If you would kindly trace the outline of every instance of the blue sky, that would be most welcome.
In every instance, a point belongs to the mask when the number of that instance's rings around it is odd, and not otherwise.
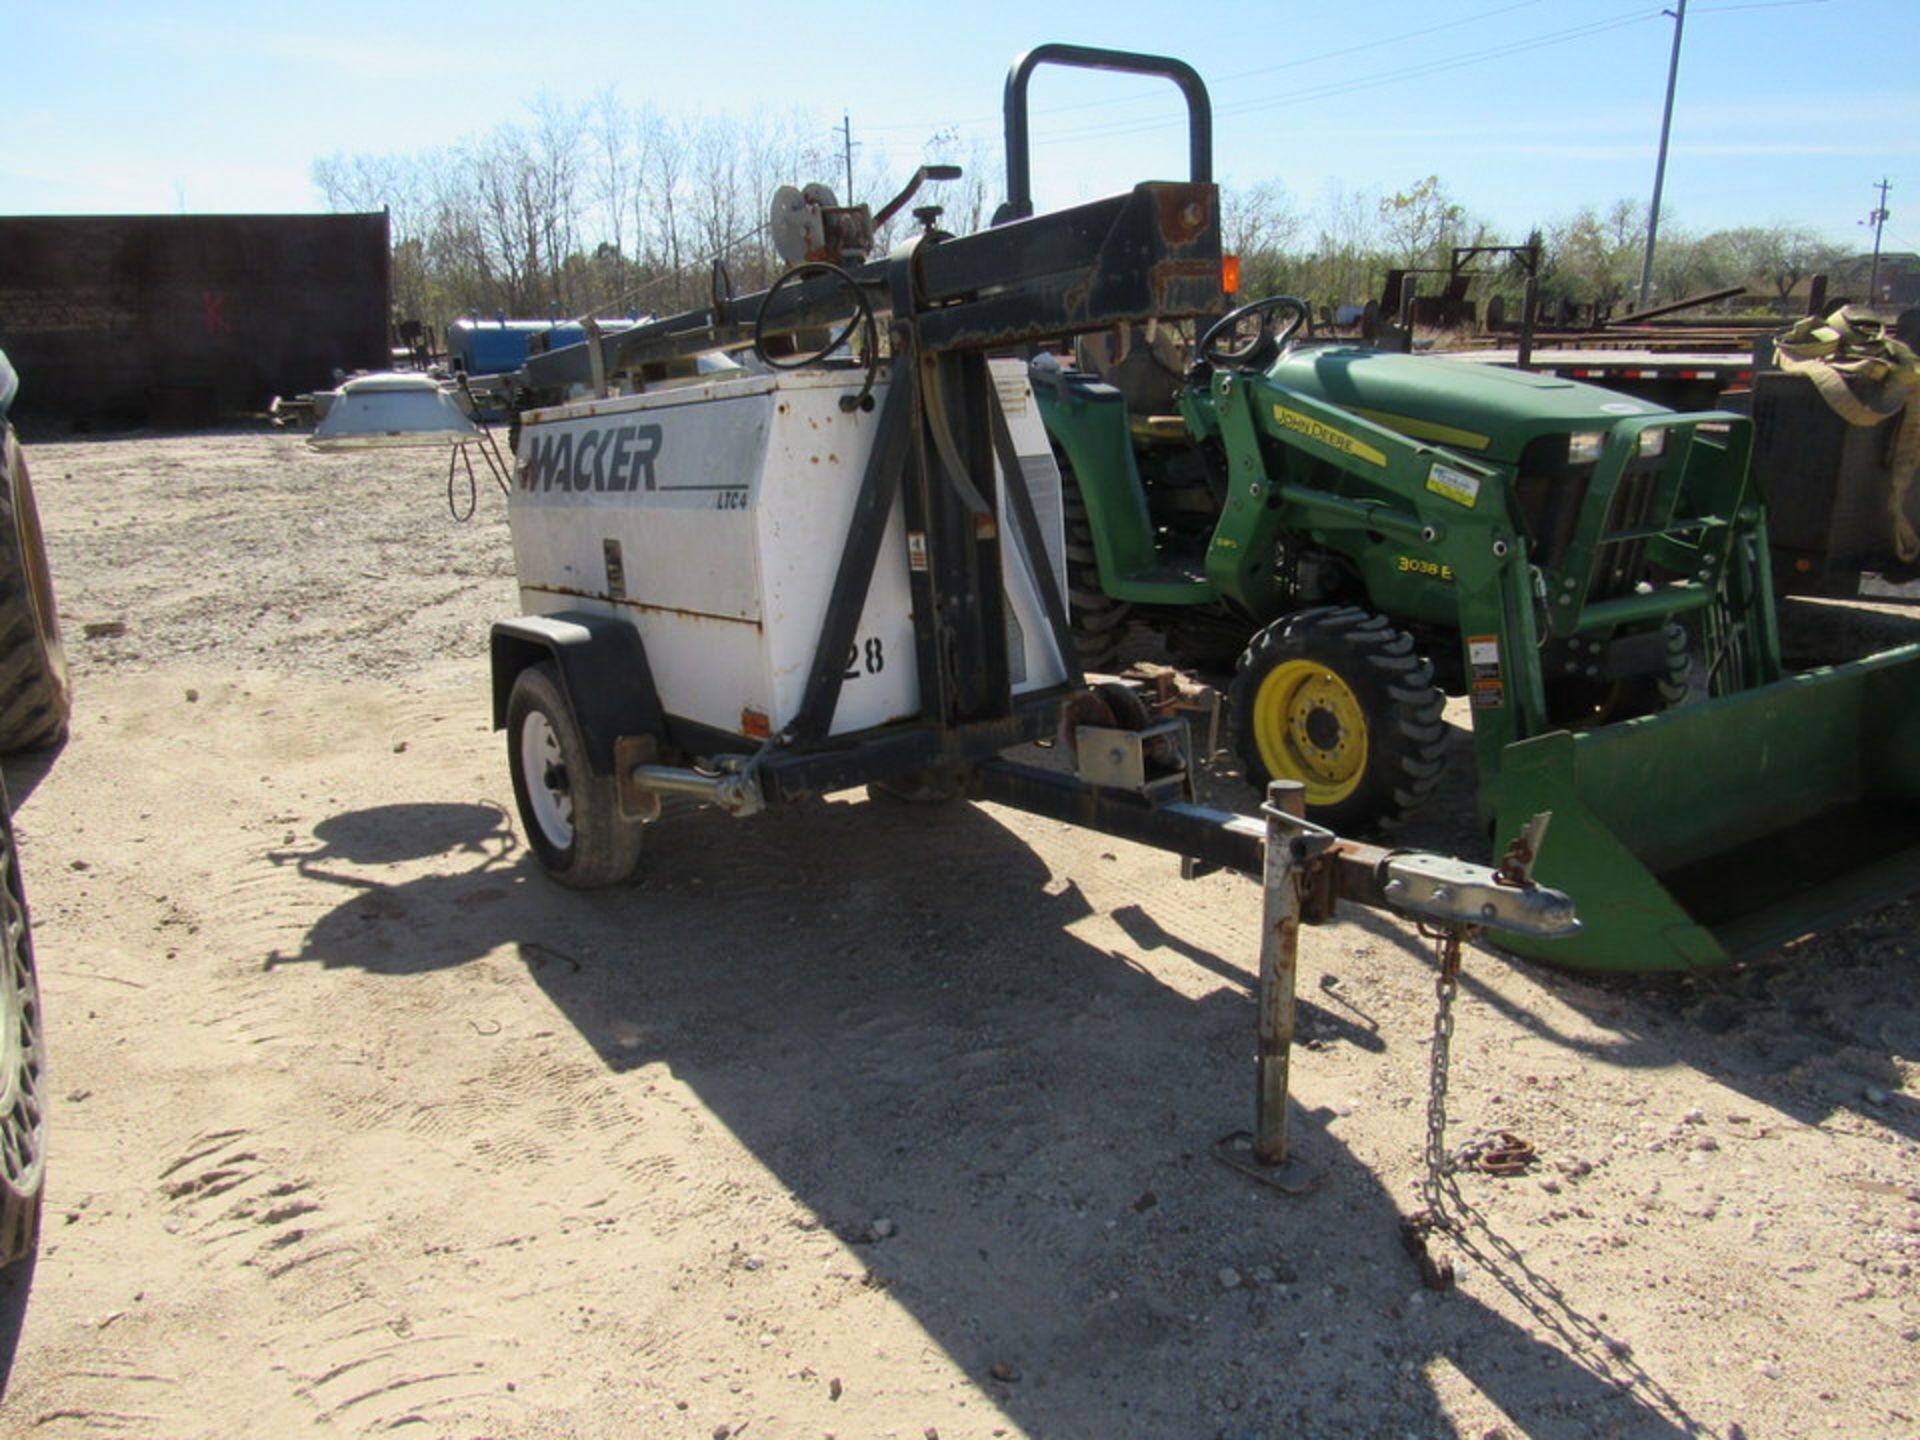
[[[1048,40],[1168,53],[1189,61],[1209,83],[1216,110],[1216,173],[1230,183],[1278,182],[1305,209],[1337,186],[1394,190],[1434,172],[1457,199],[1517,240],[1531,224],[1649,192],[1672,27],[1658,0],[1246,0],[1230,5],[1107,0],[1077,8],[985,0],[964,3],[700,4],[387,0],[298,6],[171,0],[168,4],[16,1],[8,7],[9,78],[0,91],[0,214],[297,211],[324,208],[309,175],[314,158],[341,152],[418,152],[522,118],[535,95],[582,101],[606,87],[674,116],[763,110],[815,119],[826,140],[845,112],[866,157],[882,151],[904,172],[933,132],[954,127],[997,148],[1003,75],[1014,54]],[[1876,180],[1892,180],[1887,247],[1920,250],[1920,0],[1689,0],[1663,223],[1698,231],[1740,224],[1794,223],[1864,249]],[[1169,86],[1043,69],[1033,87],[1036,193],[1045,207],[1185,173],[1182,107]]]

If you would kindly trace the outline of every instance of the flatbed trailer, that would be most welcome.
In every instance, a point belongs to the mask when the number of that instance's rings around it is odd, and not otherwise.
[[[1752,353],[1736,351],[1674,351],[1662,349],[1584,346],[1535,348],[1523,367],[1515,347],[1438,352],[1449,360],[1524,369],[1601,386],[1682,411],[1717,409],[1725,392],[1751,386],[1756,371]]]

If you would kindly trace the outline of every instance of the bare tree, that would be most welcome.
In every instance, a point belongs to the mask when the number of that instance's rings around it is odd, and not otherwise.
[[[600,90],[589,104],[588,121],[597,169],[595,191],[598,218],[604,226],[607,241],[620,253],[625,253],[625,229],[636,191],[636,158],[633,152],[635,126],[612,85]]]
[[[530,167],[528,185],[539,241],[537,270],[545,281],[551,300],[571,312],[575,299],[565,291],[566,263],[577,247],[582,204],[581,163],[587,112],[567,107],[545,92],[531,106],[534,123],[525,157]]]
[[[1239,257],[1241,297],[1251,299],[1284,292],[1291,274],[1288,253],[1302,227],[1302,217],[1292,208],[1283,185],[1271,179],[1246,188],[1222,188],[1222,237],[1225,253]]]
[[[948,128],[930,137],[923,148],[923,164],[957,164],[963,173],[957,182],[944,182],[927,199],[927,203],[942,206],[941,226],[953,234],[967,234],[986,228],[997,205],[996,197],[1004,193],[1004,159],[978,135],[964,142],[956,128]]]
[[[1330,182],[1319,209],[1314,265],[1309,269],[1308,297],[1317,300],[1324,296],[1337,304],[1359,300],[1373,291],[1382,269],[1379,258],[1379,199],[1377,194],[1350,190],[1338,181]]]
[[[1378,203],[1380,218],[1390,240],[1397,246],[1400,261],[1409,268],[1437,260],[1437,252],[1454,244],[1468,223],[1465,209],[1448,196],[1437,175],[1428,175],[1407,189],[1382,198]]]

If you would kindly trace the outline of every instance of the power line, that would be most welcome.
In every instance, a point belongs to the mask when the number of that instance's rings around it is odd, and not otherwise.
[[[1316,64],[1373,49],[1389,47],[1538,5],[1543,0],[1513,0],[1506,4],[1425,27],[1248,70],[1233,72],[1214,78],[1214,86]],[[1063,114],[1080,110],[1163,101],[1163,92],[1157,88],[1116,96],[1107,96],[1036,109],[1036,116]],[[975,116],[952,123],[954,129],[999,125],[999,116]],[[869,130],[918,130],[924,127],[910,121],[870,126]],[[1824,0],[1791,0],[1791,3],[1824,3]]]
[[[1313,54],[1274,64],[1217,76],[1209,85],[1210,89],[1239,81],[1318,64],[1371,50],[1401,45],[1409,41],[1490,19],[1539,4],[1542,0],[1513,0],[1506,4],[1418,29]],[[1057,114],[1103,106],[1164,100],[1164,91],[1157,89],[1150,91],[1141,91],[1129,96],[1094,99],[1051,107],[1038,113]]]
[[[1427,61],[1364,77],[1293,90],[1281,96],[1214,107],[1216,117],[1249,114],[1325,99],[1457,69],[1560,44],[1651,20],[1664,13],[1657,9],[1642,9],[1620,16],[1436,60]],[[1114,137],[1144,131],[1169,123],[1165,111],[1160,117],[1144,122],[1113,122],[1050,135],[1041,144]]]
[[[1672,10],[1641,8],[1607,18],[1440,58],[1413,63],[1388,71],[1292,89],[1286,94],[1215,105],[1215,118],[1247,115],[1334,98],[1445,73],[1569,43],[1672,15]],[[1489,10],[1377,40],[1219,77],[1218,85],[1320,63],[1366,50],[1402,44],[1408,41],[1531,6],[1536,0],[1518,0]],[[1101,121],[1033,138],[1036,147],[1109,139],[1150,132],[1175,122],[1179,117],[1164,107],[1154,115]],[[1823,5],[1831,0],[1736,0],[1729,3],[1695,7],[1694,14]],[[1043,109],[1036,113],[1048,115],[1119,105],[1136,105],[1150,99],[1164,106],[1165,96],[1140,94],[1103,98]],[[997,133],[997,118],[977,117],[947,127],[957,134]],[[870,130],[911,130],[923,128],[909,124],[872,126]]]
[[[1725,4],[1701,7],[1694,13],[1723,13],[1746,10],[1784,8],[1798,6],[1828,4],[1831,0],[1745,0],[1745,3]]]
[[[1221,81],[1228,82],[1300,67],[1401,43],[1492,18],[1537,4],[1540,0],[1518,0],[1513,3],[1394,36],[1361,43],[1269,66],[1232,73],[1219,77]]]

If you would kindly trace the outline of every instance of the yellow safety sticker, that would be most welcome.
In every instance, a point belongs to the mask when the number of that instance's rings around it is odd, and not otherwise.
[[[1479,477],[1437,462],[1431,468],[1426,484],[1427,490],[1468,508],[1475,507],[1482,482]]]
[[[1347,433],[1304,414],[1275,403],[1272,408],[1273,419],[1281,426],[1332,449],[1383,468],[1389,463],[1385,453]]]

